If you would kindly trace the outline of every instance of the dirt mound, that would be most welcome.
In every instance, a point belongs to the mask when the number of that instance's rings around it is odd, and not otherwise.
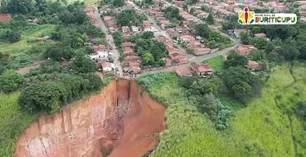
[[[151,99],[148,93],[134,81],[122,80],[114,80],[99,94],[92,96],[89,100],[80,102],[77,104],[66,108],[61,112],[57,113],[52,116],[41,116],[38,121],[31,124],[17,141],[15,156],[19,157],[103,157],[107,156],[112,157],[140,157],[153,148],[158,144],[158,138],[157,133],[165,129],[165,124],[164,115],[166,109],[160,104]]]

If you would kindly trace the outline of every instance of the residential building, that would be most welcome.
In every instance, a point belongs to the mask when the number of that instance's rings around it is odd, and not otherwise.
[[[258,62],[254,61],[248,61],[248,68],[252,69],[253,70],[260,70],[262,67]]]
[[[205,77],[211,75],[213,73],[213,69],[207,64],[201,64],[191,63],[191,70],[195,73],[196,73],[198,77]]]
[[[0,22],[8,22],[11,18],[11,14],[7,13],[0,13]]]
[[[237,38],[239,38],[242,31],[243,32],[248,32],[248,30],[246,29],[230,29],[229,31],[228,29],[228,34]]]
[[[123,33],[126,33],[130,31],[130,28],[127,26],[122,26],[121,29]]]
[[[132,26],[132,31],[135,32],[139,32],[140,28],[139,30],[139,27],[135,26]]]
[[[182,67],[175,70],[175,71],[177,75],[182,77],[183,76],[192,76],[192,74],[189,68],[186,67]]]
[[[95,60],[96,61],[103,59],[101,60],[107,60],[109,56],[110,58],[111,54],[110,56],[108,52],[101,51],[97,51],[99,52],[91,53],[93,54],[89,55],[91,59]]]
[[[266,34],[264,33],[257,33],[259,34],[254,34],[255,38],[265,38],[266,36]]]
[[[258,49],[252,45],[242,45],[240,46],[235,49],[236,50],[234,51],[240,55],[249,55],[251,52],[253,50]]]
[[[127,47],[134,47],[136,45],[134,43],[130,42],[123,42],[122,45],[124,48]]]
[[[102,69],[102,70],[104,73],[107,72],[112,72],[115,68],[114,64],[109,62],[103,62],[101,63]]]

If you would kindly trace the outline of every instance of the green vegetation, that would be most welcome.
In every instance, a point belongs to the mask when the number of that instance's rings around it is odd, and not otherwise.
[[[9,11],[12,13],[16,13],[10,21],[5,23],[0,22],[0,109],[0,122],[1,126],[0,133],[0,156],[11,156],[15,149],[15,142],[28,125],[41,114],[46,113],[53,113],[58,111],[64,105],[80,99],[84,96],[99,90],[114,77],[106,75],[104,81],[94,73],[96,70],[95,63],[86,55],[92,51],[92,47],[83,47],[84,43],[90,41],[91,38],[100,38],[103,42],[104,35],[101,30],[92,25],[89,18],[84,11],[85,4],[77,2],[72,4],[64,5],[60,2],[20,0],[22,1],[11,0],[1,6],[1,11]],[[40,59],[43,57],[49,60],[43,62],[38,69],[32,70],[27,74],[22,76],[14,71],[27,64],[34,62],[35,59]],[[33,19],[34,17],[39,19],[37,24],[28,24],[27,19]],[[59,62],[72,60],[68,67],[63,67]],[[14,8],[11,3],[15,3],[19,8]],[[36,40],[40,38],[44,40]]]
[[[230,44],[231,42],[232,41],[228,38],[222,35],[218,32],[214,31],[209,28],[207,24],[201,23],[203,24],[197,24],[195,27],[196,34],[200,36],[205,39],[205,41],[209,43],[209,47],[211,48],[215,48],[220,47],[225,44]]]
[[[225,62],[224,56],[216,56],[218,57],[214,57],[210,59],[204,61],[204,63],[208,64],[216,71],[222,71],[224,68],[224,60]]]
[[[211,11],[206,19],[206,23],[210,25],[213,25],[214,23],[214,18],[212,13],[211,14]]]
[[[224,94],[218,94],[220,101],[232,111],[229,123],[229,129],[222,131],[217,131],[212,121],[206,116],[200,113],[194,104],[189,101],[186,89],[180,85],[180,78],[173,73],[160,73],[147,76],[138,79],[138,82],[144,85],[153,97],[167,107],[166,118],[168,129],[160,134],[161,141],[151,155],[160,157],[165,156],[169,157],[174,156],[216,156],[220,157],[237,156],[247,157],[252,156],[284,156],[293,157],[297,155],[303,156],[306,152],[304,147],[305,131],[301,117],[295,117],[295,105],[306,100],[302,91],[306,86],[306,75],[302,71],[306,71],[304,65],[284,65],[273,68],[271,75],[262,91],[261,97],[256,98],[245,105]],[[288,118],[287,109],[292,111]],[[297,95],[299,93],[304,96]]]
[[[0,132],[0,156],[7,157],[12,156],[15,150],[15,143],[21,133],[27,128],[30,123],[34,121],[37,117],[37,114],[31,114],[22,110],[18,102],[19,92],[16,92],[8,95],[2,94],[0,94],[0,125],[1,123]]]
[[[179,13],[179,9],[175,7],[170,6],[164,9],[165,15],[166,18],[174,22],[183,20],[184,19]]]
[[[120,26],[138,26],[142,25],[143,21],[144,19],[145,21],[147,17],[143,15],[142,17],[141,15],[139,16],[137,15],[135,9],[127,9],[122,11],[118,14],[117,19],[117,25]]]
[[[167,52],[165,44],[159,41],[151,39],[154,36],[152,32],[146,32],[142,34],[134,37],[129,41],[136,43],[135,44],[134,49],[139,56],[141,56],[144,61],[145,62],[142,62],[144,66],[149,66],[158,67],[163,66],[165,65],[165,61],[161,59],[167,56]]]

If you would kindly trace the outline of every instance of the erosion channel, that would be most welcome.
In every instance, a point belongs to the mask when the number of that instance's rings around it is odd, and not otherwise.
[[[158,132],[163,131],[166,127],[164,116],[166,110],[163,105],[153,100],[142,86],[138,85],[135,81],[129,80],[119,79],[112,81],[109,85],[105,87],[101,93],[91,96],[88,100],[84,100],[63,109],[62,111],[51,116],[41,116],[38,121],[31,124],[20,137],[17,142],[15,156],[18,157],[107,157],[141,157],[149,151],[155,148],[158,143]]]

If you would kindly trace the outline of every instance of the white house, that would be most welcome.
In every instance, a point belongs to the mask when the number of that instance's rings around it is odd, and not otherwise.
[[[158,32],[158,29],[153,26],[149,26],[144,28],[144,32],[149,31],[154,32]]]
[[[90,55],[90,58],[94,60],[103,59],[108,59],[109,56],[112,56],[107,52],[101,51],[97,51],[97,53],[94,53]]]
[[[114,70],[115,68],[114,64],[109,62],[104,62],[100,65],[102,65],[102,68],[103,72],[110,72]]]
[[[139,27],[135,26],[132,26],[132,31],[135,32],[139,32]]]

